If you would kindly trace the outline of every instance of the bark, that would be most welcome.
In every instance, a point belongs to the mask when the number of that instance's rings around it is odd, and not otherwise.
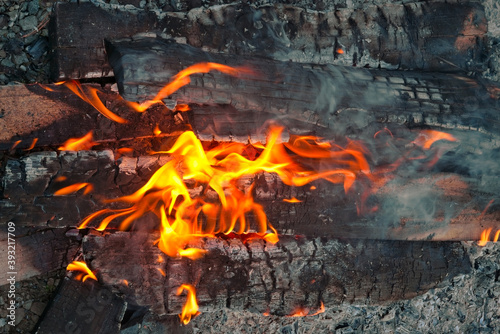
[[[236,57],[232,55],[209,53],[190,46],[159,39],[145,38],[111,42],[107,44],[110,63],[113,67],[120,93],[128,100],[142,100],[152,98],[177,72],[194,63],[211,61],[232,66],[244,66],[253,70],[255,75],[243,74],[236,78],[216,71],[192,76],[191,83],[168,97],[180,103],[229,105],[237,111],[257,120],[268,119],[270,114],[275,121],[291,119],[300,122],[303,131],[315,131],[319,126],[330,130],[333,135],[342,135],[347,132],[358,133],[377,123],[403,124],[410,127],[423,127],[432,126],[449,129],[468,129],[497,133],[498,109],[497,84],[454,74],[401,71],[372,70],[331,65],[316,65],[279,61],[256,57]],[[194,109],[194,125],[200,132],[218,126],[206,116],[206,112],[198,112]]]
[[[193,284],[197,290],[197,298],[202,312],[226,307],[280,315],[289,315],[299,306],[307,308],[313,312],[319,308],[321,301],[327,307],[344,303],[362,303],[375,304],[414,297],[459,274],[465,274],[471,271],[471,263],[465,256],[463,246],[456,242],[427,242],[352,240],[344,241],[322,238],[315,239],[284,237],[275,245],[267,244],[261,240],[254,240],[243,243],[239,240],[206,239],[193,244],[209,251],[204,258],[194,261],[184,259],[168,258],[152,245],[158,235],[119,232],[105,235],[88,234],[84,239],[83,246],[84,257],[91,268],[96,269],[99,280],[128,296],[138,305],[148,305],[158,315],[179,313],[186,297],[176,295],[176,288],[185,283]],[[165,277],[158,269],[164,270]],[[165,260],[158,261],[160,256]],[[127,280],[128,286],[122,281]]]
[[[123,299],[112,293],[109,289],[90,279],[83,282],[72,279],[65,278],[62,282],[55,297],[44,314],[35,331],[38,334],[67,333],[94,334],[111,334],[120,332],[120,322],[122,321],[126,308],[126,304]]]
[[[371,200],[379,205],[379,210],[372,214],[357,215],[356,201],[361,200],[354,195],[346,195],[342,186],[331,184],[325,181],[315,181],[316,190],[311,190],[309,185],[302,187],[285,186],[276,175],[264,173],[240,179],[238,185],[243,192],[255,182],[254,197],[257,203],[262,204],[270,222],[283,234],[346,238],[370,238],[400,240],[412,239],[453,240],[479,240],[482,231],[486,228],[500,229],[498,206],[492,205],[482,214],[498,186],[498,181],[494,175],[473,179],[455,174],[418,172],[396,177],[395,181],[378,190]],[[89,214],[106,207],[117,208],[124,206],[116,203],[103,203],[103,200],[131,194],[146,183],[149,178],[169,158],[154,156],[133,158],[123,157],[115,162],[112,151],[81,151],[61,153],[58,157],[55,152],[37,152],[17,160],[7,160],[2,181],[2,199],[0,203],[0,222],[13,221],[19,226],[75,227]],[[53,196],[54,192],[68,185],[87,181],[94,186],[94,191],[87,195],[81,191],[65,196]],[[156,230],[159,223],[156,216],[152,215],[138,220],[135,227]],[[302,202],[293,204],[282,201],[296,196]],[[206,195],[216,197],[215,193],[209,189]],[[197,190],[193,187],[191,196],[197,196]],[[59,176],[68,177],[63,181],[56,181]]]
[[[480,69],[483,62],[481,58],[486,51],[486,21],[483,7],[475,2],[461,3],[457,1],[435,2],[416,1],[409,4],[364,5],[360,8],[346,8],[331,6],[324,10],[307,10],[298,6],[277,4],[258,7],[246,4],[234,4],[204,8],[183,7],[181,12],[175,12],[154,10],[148,11],[126,6],[101,4],[100,8],[90,3],[56,3],[49,27],[53,52],[52,74],[54,78],[91,78],[114,75],[107,62],[102,40],[128,37],[140,33],[154,34],[184,41],[193,46],[206,48],[213,51],[239,55],[262,55],[281,60],[330,64],[444,71],[464,71]]]
[[[149,109],[147,113],[138,113],[127,108],[117,94],[109,90],[109,86],[102,90],[98,85],[84,84],[84,89],[91,87],[101,89],[104,93],[99,95],[105,105],[114,112],[130,122],[126,124],[115,123],[104,116],[65,87],[53,85],[46,86],[54,91],[49,91],[37,85],[16,85],[0,87],[0,108],[2,112],[0,120],[0,150],[5,151],[9,150],[17,140],[22,140],[15,148],[20,151],[29,148],[35,138],[39,139],[34,148],[46,146],[59,146],[70,138],[81,137],[93,130],[94,141],[113,144],[121,141],[123,146],[141,147],[138,137],[152,137],[154,128],[157,124],[165,134],[174,133],[186,129],[187,116],[183,119],[175,116],[164,107],[158,105]],[[135,145],[132,140],[136,141]]]

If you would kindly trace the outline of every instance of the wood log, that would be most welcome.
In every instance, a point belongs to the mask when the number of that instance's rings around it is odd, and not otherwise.
[[[455,74],[360,69],[329,65],[317,65],[277,61],[265,58],[247,57],[209,53],[190,46],[159,39],[144,38],[134,40],[114,41],[107,44],[110,63],[113,67],[120,93],[125,99],[141,101],[153,98],[170,79],[182,69],[199,62],[213,62],[234,66],[244,66],[254,71],[254,75],[243,73],[237,78],[216,71],[191,76],[191,82],[168,97],[181,103],[201,104],[223,104],[231,106],[240,113],[248,113],[248,120],[255,114],[256,119],[261,119],[261,114],[273,114],[276,121],[290,118],[304,123],[303,128],[312,131],[321,126],[330,129],[333,134],[358,133],[377,123],[393,123],[416,127],[434,126],[449,129],[480,130],[496,134],[499,113],[498,84]],[[211,121],[204,112],[199,113],[194,109],[194,127],[204,131],[203,125]]]
[[[47,273],[55,270],[64,268],[72,261],[80,247],[80,241],[75,237],[67,236],[68,229],[63,228],[59,229],[50,229],[45,227],[29,228],[26,225],[16,224],[14,233],[15,237],[15,251],[16,257],[14,270],[4,270],[0,273],[0,277],[2,284],[6,284],[8,276],[7,271],[16,272],[16,279],[19,281],[27,279],[31,277]],[[7,240],[7,234],[2,232],[0,235],[0,260],[7,265],[8,261]]]
[[[129,5],[112,5],[101,3],[99,7],[91,3],[56,3],[49,27],[50,38],[53,51],[52,75],[55,80],[66,78],[90,78],[114,75],[107,63],[103,40],[128,37],[140,33],[144,33],[178,39],[196,47],[203,47],[209,50],[239,55],[264,55],[278,60],[389,68],[418,69],[442,71],[460,71],[478,70],[482,65],[482,58],[486,51],[486,38],[487,24],[482,6],[474,0],[463,4],[460,0],[444,1],[417,1],[407,4],[392,4],[381,6],[364,5],[360,8],[329,8],[325,11],[309,10],[295,6],[277,4],[260,7],[241,3],[219,6],[192,8],[183,12],[155,11],[140,10]]]
[[[209,251],[205,257],[196,261],[166,257],[153,244],[158,235],[139,233],[119,232],[105,235],[89,234],[84,238],[83,253],[89,266],[96,270],[98,278],[105,285],[123,293],[139,305],[147,305],[158,315],[180,313],[186,297],[176,295],[177,288],[184,283],[193,284],[197,290],[197,298],[201,312],[227,307],[280,315],[290,315],[298,306],[317,311],[322,301],[326,307],[345,303],[363,303],[374,304],[414,297],[457,275],[470,272],[471,265],[461,244],[456,242],[423,242],[356,240],[341,241],[324,238],[315,239],[284,237],[275,245],[267,244],[261,240],[253,240],[243,243],[239,240],[204,239],[192,244]]]
[[[165,134],[174,133],[188,128],[185,121],[178,117],[174,119],[174,115],[164,107],[158,105],[149,109],[147,113],[137,113],[124,106],[120,97],[108,88],[100,90],[104,93],[99,95],[103,103],[120,116],[129,120],[128,124],[118,124],[108,119],[65,87],[53,85],[45,86],[54,91],[49,91],[37,85],[13,85],[0,87],[0,151],[10,150],[14,143],[20,139],[21,143],[15,147],[20,151],[29,148],[35,138],[37,138],[35,149],[45,146],[59,146],[70,138],[81,137],[93,130],[94,140],[102,143],[123,141],[129,146],[139,147],[136,138],[153,136],[153,130],[157,124]],[[88,87],[101,88],[97,85],[84,84],[84,90]],[[136,141],[135,145],[132,140]]]
[[[82,282],[74,279],[65,278],[62,282],[57,292],[56,297],[52,299],[35,332],[37,334],[68,333],[95,334],[107,334],[120,333],[120,323],[123,318],[126,308],[126,304],[123,299],[113,294],[110,290],[91,279]]]
[[[482,231],[486,228],[500,229],[498,205],[494,204],[487,208],[488,201],[497,197],[498,181],[495,165],[500,159],[493,159],[489,163],[477,168],[477,178],[468,177],[464,174],[475,171],[467,171],[462,175],[433,171],[433,173],[412,171],[408,174],[396,175],[394,180],[378,191],[372,198],[373,203],[378,203],[380,209],[374,213],[358,216],[355,197],[345,195],[343,187],[323,181],[314,181],[316,190],[311,190],[309,185],[302,187],[285,186],[274,174],[258,174],[253,177],[242,178],[238,185],[243,191],[255,182],[254,195],[257,202],[263,205],[270,222],[283,234],[344,238],[368,238],[402,240],[410,239],[425,240],[479,240]],[[2,181],[2,198],[0,202],[0,222],[14,221],[18,226],[42,226],[57,227],[76,226],[88,215],[106,207],[114,208],[123,207],[115,203],[104,204],[102,200],[131,194],[144,184],[155,171],[167,161],[169,157],[124,157],[115,162],[112,151],[82,151],[61,153],[58,157],[55,152],[37,152],[17,160],[7,160]],[[56,190],[77,182],[87,182],[94,185],[94,192],[83,196],[82,191],[66,196],[52,196]],[[482,160],[483,156],[470,157],[474,149],[482,148],[480,143],[469,139],[470,152],[461,156],[461,149],[456,150],[457,154],[452,156],[463,163],[465,158]],[[136,227],[156,231],[159,222],[156,216],[151,215],[137,221]],[[282,200],[297,197],[302,203],[287,203]],[[56,181],[59,176],[67,177],[65,181]],[[210,189],[206,195],[217,197]],[[442,168],[450,168],[449,163]],[[194,197],[196,190],[192,189]]]

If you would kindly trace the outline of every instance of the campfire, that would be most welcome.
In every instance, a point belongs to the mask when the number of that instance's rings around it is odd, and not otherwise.
[[[387,54],[379,55],[378,66],[373,67],[373,44],[365,42],[371,55],[359,55],[360,46],[343,36],[302,60],[298,48],[300,38],[326,42],[312,31],[328,31],[346,15],[356,17],[350,9],[321,13],[280,5],[257,7],[233,3],[212,9],[216,22],[228,24],[224,32],[207,30],[231,43],[216,45],[204,37],[186,41],[181,38],[208,26],[206,13],[192,10],[190,16],[153,16],[148,24],[171,29],[169,36],[138,35],[140,12],[131,11],[129,32],[112,31],[100,39],[102,51],[77,68],[67,63],[65,45],[54,46],[54,84],[34,84],[24,89],[50,107],[50,101],[64,102],[72,113],[50,111],[55,121],[8,138],[2,184],[1,216],[14,226],[25,224],[57,230],[43,245],[58,241],[69,246],[52,262],[32,260],[34,269],[46,272],[64,266],[67,272],[54,299],[37,325],[37,333],[87,329],[96,333],[117,333],[140,323],[149,316],[173,328],[187,328],[201,316],[222,309],[250,312],[269,319],[314,318],[339,305],[379,305],[416,298],[474,271],[468,255],[470,247],[485,247],[499,240],[500,228],[496,194],[498,98],[499,84],[450,70],[478,60],[485,34],[483,23],[472,26],[471,19],[482,23],[480,6],[455,4],[452,23],[458,26],[454,44],[437,54],[418,48],[399,49],[386,35]],[[53,43],[70,43],[59,35],[69,27],[63,24],[78,8],[114,21],[121,14],[85,3],[56,5],[51,28],[60,37]],[[299,16],[308,18],[311,26],[291,33]],[[243,21],[251,18],[250,35],[237,33]],[[425,26],[433,14],[415,18],[415,26]],[[434,29],[424,33],[426,40],[444,38]],[[60,310],[70,307],[75,310],[68,319]],[[259,44],[272,40],[266,55]],[[404,8],[396,5],[384,10],[399,13]],[[439,11],[442,5],[419,4]],[[401,18],[393,17],[391,23],[405,25]],[[332,51],[328,59],[320,57],[329,47]],[[88,79],[98,77],[103,84],[98,86]],[[371,21],[383,14],[368,12]],[[227,20],[240,12],[236,24]],[[421,64],[415,60],[415,52],[423,59]],[[448,57],[450,50],[459,52],[452,58]],[[304,42],[303,51],[312,47]],[[289,50],[289,60],[282,51]]]

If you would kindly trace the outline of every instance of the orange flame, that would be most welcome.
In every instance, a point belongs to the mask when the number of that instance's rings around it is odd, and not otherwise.
[[[70,194],[76,192],[81,189],[85,187],[84,194],[86,194],[90,193],[93,189],[93,185],[88,183],[77,183],[72,185],[71,185],[58,190],[53,194],[56,196],[61,196]]]
[[[30,146],[26,149],[25,150],[25,151],[29,151],[33,149],[35,146],[38,140],[38,138],[34,138]]]
[[[486,245],[490,238],[491,233],[493,229],[494,228],[490,228],[483,230],[481,234],[480,240],[478,241],[478,245],[482,247]],[[500,234],[500,228],[495,234],[492,240],[490,241],[495,242],[496,242],[499,240]]]
[[[340,48],[339,48],[336,50],[337,54],[344,54],[344,50]]]
[[[303,201],[296,199],[298,198],[293,197],[290,199],[283,199],[284,202],[291,203],[300,203]]]
[[[445,140],[454,142],[458,140],[457,139],[451,135],[447,133],[434,130],[421,130],[418,137],[417,137],[413,143],[419,146],[420,146],[424,149],[430,149],[433,143],[439,140]]]
[[[21,142],[21,140],[17,140],[12,146],[10,150],[14,150]]]
[[[79,271],[84,273],[84,275],[82,280],[84,283],[87,278],[93,279],[97,281],[97,278],[94,273],[90,270],[85,262],[81,261],[74,261],[68,265],[66,269],[69,271]]]
[[[94,146],[95,145],[97,145],[97,143],[93,142],[93,136],[92,131],[90,131],[84,136],[80,138],[73,138],[66,141],[62,146],[58,148],[58,150],[69,151],[73,151],[88,150]]]
[[[298,307],[292,312],[293,313],[287,316],[289,317],[295,317],[314,316],[325,312],[325,308],[323,303],[321,300],[321,304],[320,307],[315,313],[309,314],[310,310],[307,308],[302,307]]]
[[[161,134],[163,132],[159,129],[159,125],[157,123],[153,131],[153,133],[157,136]]]
[[[196,298],[196,292],[195,288],[191,285],[187,284],[182,284],[177,291],[177,295],[180,295],[185,289],[187,292],[187,299],[185,304],[183,307],[182,312],[179,316],[183,324],[186,325],[190,322],[191,318],[196,316],[201,313],[197,311],[199,309]]]

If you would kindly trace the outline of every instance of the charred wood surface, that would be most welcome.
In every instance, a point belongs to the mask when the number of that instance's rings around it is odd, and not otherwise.
[[[500,229],[498,206],[494,204],[482,214],[489,201],[497,196],[498,180],[495,174],[486,174],[474,179],[452,174],[422,172],[404,177],[397,183],[391,183],[379,190],[374,200],[379,201],[379,210],[373,214],[358,216],[355,202],[360,199],[344,193],[343,187],[320,181],[313,182],[317,189],[311,190],[309,185],[302,187],[285,186],[274,174],[259,174],[254,177],[242,178],[238,185],[244,192],[254,182],[254,196],[257,202],[263,205],[270,221],[280,233],[343,238],[415,239],[450,240],[479,240],[482,231],[489,227]],[[19,159],[11,159],[6,162],[1,185],[0,222],[14,221],[17,226],[35,226],[58,227],[76,226],[87,216],[100,209],[122,207],[115,203],[103,204],[103,200],[131,194],[143,185],[155,171],[167,161],[168,157],[149,156],[143,157],[123,157],[116,161],[111,151],[82,151],[57,154],[53,152],[37,152]],[[65,196],[53,196],[56,191],[66,186],[82,182],[92,183],[94,191],[85,196],[82,191]],[[135,227],[151,230],[157,229],[159,224],[157,217],[153,215],[138,220]],[[297,197],[302,203],[287,203],[282,200]],[[215,193],[209,191],[206,195],[216,197]],[[486,164],[486,168],[494,168],[492,164]],[[197,196],[196,190],[192,189],[193,196]],[[61,176],[67,179],[59,182]]]
[[[216,239],[202,240],[195,245],[209,251],[205,257],[196,261],[168,258],[152,245],[157,236],[149,234],[119,232],[102,236],[89,234],[84,238],[83,253],[89,266],[96,269],[98,277],[105,286],[111,286],[128,296],[138,305],[149,305],[156,314],[179,314],[186,297],[176,295],[177,287],[185,283],[195,284],[201,312],[225,307],[282,315],[291,314],[298,306],[307,308],[313,312],[319,308],[321,301],[326,307],[344,303],[365,303],[372,304],[413,297],[435,287],[445,279],[470,272],[471,265],[460,242],[421,242],[357,240],[341,241],[323,238],[313,239],[283,237],[275,246],[260,240],[244,243],[235,239],[224,240]]]
[[[404,124],[410,127],[436,126],[449,129],[480,130],[497,133],[499,120],[498,85],[494,83],[454,74],[401,71],[372,70],[330,65],[316,65],[277,61],[259,57],[238,57],[205,52],[199,49],[165,40],[145,38],[141,39],[111,42],[107,44],[110,63],[113,67],[120,93],[128,100],[142,100],[152,98],[177,72],[194,63],[211,61],[233,66],[243,65],[255,71],[255,75],[243,74],[236,78],[214,71],[201,75],[193,75],[191,83],[174,93],[170,98],[182,103],[201,104],[226,104],[238,111],[257,115],[272,114],[277,121],[290,118],[303,123],[302,128],[312,131],[319,126],[330,129],[333,133],[344,134],[347,130],[360,131],[374,123],[389,123]],[[208,132],[205,126],[211,122],[203,112],[194,111],[194,126],[201,132]]]
[[[155,34],[170,38],[175,38],[188,44],[214,51],[238,55],[262,55],[281,60],[390,68],[418,69],[446,71],[476,70],[481,68],[486,48],[485,36],[487,24],[482,6],[478,2],[442,1],[417,1],[407,4],[391,4],[382,6],[366,5],[362,8],[337,8],[320,11],[279,4],[258,7],[246,4],[234,4],[202,8],[184,8],[185,12],[173,12],[147,11],[128,6],[102,4],[98,7],[91,3],[56,3],[50,25],[50,32],[53,54],[52,74],[54,78],[87,78],[113,75],[111,68],[107,63],[103,40],[128,37],[140,33]]]
[[[120,332],[120,323],[123,318],[126,308],[126,303],[114,294],[107,288],[102,286],[90,278],[84,282],[66,278],[62,282],[55,297],[52,301],[35,331],[38,334],[69,333],[92,334],[111,334]]]
[[[153,136],[153,129],[157,124],[164,133],[173,133],[186,128],[187,116],[184,121],[177,116],[174,120],[174,115],[165,108],[158,105],[149,109],[147,113],[138,113],[125,106],[119,95],[106,88],[101,90],[106,94],[100,94],[103,104],[130,122],[126,124],[119,124],[108,119],[64,86],[49,85],[45,86],[54,91],[49,91],[37,85],[13,85],[0,87],[0,150],[9,150],[17,140],[21,141],[15,148],[21,151],[27,149],[36,137],[35,149],[44,146],[57,147],[70,138],[81,137],[92,130],[94,141],[115,143],[120,140],[130,147],[132,139]],[[84,89],[89,87],[98,88],[98,85],[83,85]]]
[[[30,228],[23,224],[16,224],[16,231],[15,245],[17,280],[23,280],[35,276],[59,269],[65,268],[74,258],[80,246],[80,242],[77,238],[66,235],[67,229],[52,229],[44,227]],[[7,250],[8,243],[7,234],[1,234],[0,238],[2,241],[0,247],[0,260],[7,264],[9,254]],[[2,284],[7,284],[7,275],[8,269],[1,272],[0,277]]]

